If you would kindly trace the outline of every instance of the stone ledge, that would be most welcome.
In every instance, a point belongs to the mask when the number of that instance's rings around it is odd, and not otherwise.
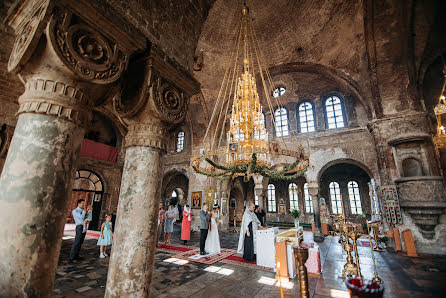
[[[419,181],[434,180],[442,181],[444,177],[440,176],[412,176],[410,177],[404,177],[398,178],[393,180],[394,183],[398,183],[413,182]]]
[[[431,138],[431,135],[427,133],[416,133],[412,134],[408,134],[400,135],[391,139],[388,141],[388,145],[393,146],[395,146],[404,143],[419,142],[423,142]]]

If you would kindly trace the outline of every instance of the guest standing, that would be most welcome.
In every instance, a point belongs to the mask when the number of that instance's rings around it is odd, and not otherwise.
[[[169,245],[171,244],[170,239],[171,241],[171,234],[173,231],[173,224],[175,219],[174,206],[172,205],[170,205],[168,210],[165,215],[166,215],[165,225],[164,228],[165,232],[164,237],[164,243]]]
[[[100,258],[104,258],[108,256],[106,253],[106,248],[107,246],[112,244],[112,232],[111,215],[107,214],[106,219],[104,223],[102,223],[101,230],[101,234],[98,240],[97,245],[100,246]]]
[[[205,244],[208,232],[209,226],[209,219],[210,215],[208,211],[208,207],[207,203],[203,203],[202,208],[200,212],[200,252],[201,256],[206,254],[205,248]]]
[[[185,245],[188,243],[186,242],[190,240],[190,236],[191,218],[191,211],[189,205],[186,205],[183,212],[182,221],[181,236],[181,240],[183,240]]]
[[[159,212],[158,223],[157,240],[157,247],[158,245],[158,241],[159,243],[160,239],[165,222],[165,211],[163,208],[163,204],[161,201],[159,204]]]
[[[84,223],[86,211],[84,210],[85,206],[85,200],[81,199],[77,201],[77,207],[72,211],[72,215],[75,222],[76,228],[76,234],[70,253],[69,263],[75,262],[81,259],[79,255],[80,250],[83,242],[85,238],[86,232],[83,232]]]
[[[256,261],[256,243],[255,232],[260,228],[261,230],[261,223],[254,212],[255,206],[251,201],[246,209],[242,219],[238,248],[237,253],[243,254],[243,258],[247,261]]]

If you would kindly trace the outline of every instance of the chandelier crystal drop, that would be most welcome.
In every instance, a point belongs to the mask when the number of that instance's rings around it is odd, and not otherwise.
[[[249,18],[249,9],[244,5],[242,9],[242,14],[237,37],[234,40],[233,50],[229,59],[213,112],[203,140],[203,144],[199,153],[195,153],[192,158],[192,167],[198,173],[219,179],[231,179],[242,175],[247,182],[251,176],[258,175],[279,180],[289,180],[302,176],[309,166],[309,158],[305,155],[303,146],[299,145],[295,151],[288,150],[282,139],[271,140],[266,129],[261,99],[257,90],[256,75],[261,79],[264,95],[264,100],[270,113],[272,125],[275,126],[273,106],[280,108],[281,113],[283,109],[279,98],[274,98],[275,104],[271,100],[271,96],[275,88],[268,70],[265,65],[255,33]],[[272,170],[273,157],[286,156],[297,158],[291,165],[284,166],[278,170]],[[226,136],[226,144],[223,143],[223,136]]]

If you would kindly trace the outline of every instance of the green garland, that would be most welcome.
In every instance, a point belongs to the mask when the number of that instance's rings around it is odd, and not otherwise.
[[[265,166],[261,166],[257,164],[257,158],[255,152],[252,155],[252,162],[248,165],[239,165],[228,167],[223,166],[218,164],[214,162],[208,158],[204,158],[208,163],[217,169],[221,170],[224,172],[216,173],[210,173],[199,170],[196,166],[192,166],[197,173],[222,180],[227,180],[232,179],[236,173],[243,174],[244,172],[244,181],[248,182],[249,178],[249,174],[258,174],[271,179],[276,180],[285,180],[287,181],[292,180],[301,176],[307,171],[307,168],[297,172],[292,175],[286,175],[286,173],[295,169],[301,160],[302,159],[297,158],[295,162],[289,166],[280,171],[274,171],[270,169]],[[226,175],[230,173],[230,175]]]

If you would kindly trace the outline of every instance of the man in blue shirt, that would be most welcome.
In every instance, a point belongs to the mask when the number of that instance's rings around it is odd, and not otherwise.
[[[83,225],[85,218],[86,213],[84,209],[85,207],[85,200],[81,199],[77,201],[77,208],[76,208],[72,211],[72,215],[75,222],[76,228],[76,235],[70,253],[70,257],[69,261],[72,262],[76,262],[76,261],[81,259],[79,256],[79,252],[82,244],[85,238],[86,233],[87,232],[83,233]]]

